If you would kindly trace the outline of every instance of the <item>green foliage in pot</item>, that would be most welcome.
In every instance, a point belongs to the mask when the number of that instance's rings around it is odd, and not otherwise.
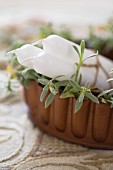
[[[85,44],[84,40],[81,41],[80,46],[72,42],[55,35],[52,35],[42,40],[30,45],[30,44],[25,45],[13,51],[9,52],[10,56],[10,65],[8,66],[8,70],[10,73],[10,77],[8,87],[9,90],[11,90],[11,83],[12,79],[17,78],[27,89],[29,86],[30,80],[33,80],[43,87],[43,90],[39,100],[43,101],[46,97],[45,104],[45,109],[51,104],[54,99],[56,94],[60,94],[60,99],[72,97],[76,98],[75,112],[77,112],[81,107],[84,101],[89,99],[96,103],[109,103],[113,104],[113,98],[112,89],[103,92],[103,90],[93,86],[90,80],[83,85],[82,80],[83,78],[81,72],[81,68],[85,61],[92,59],[90,58],[98,57],[98,52],[94,54],[88,55],[84,57],[85,51]],[[48,91],[50,92],[48,96]],[[107,80],[109,81],[113,79]],[[38,43],[38,48],[37,46]],[[41,48],[40,46],[41,43]]]

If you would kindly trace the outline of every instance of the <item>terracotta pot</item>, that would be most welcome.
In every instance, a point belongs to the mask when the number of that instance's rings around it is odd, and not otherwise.
[[[78,113],[74,114],[74,109],[76,100],[74,98],[62,99],[59,98],[59,95],[56,95],[56,96],[53,103],[46,109],[44,107],[44,102],[40,102],[40,95],[42,91],[42,87],[33,81],[31,81],[29,89],[24,89],[26,101],[29,107],[29,115],[32,120],[34,124],[42,130],[65,141],[78,144],[89,147],[96,148],[113,149],[113,109],[110,109],[110,105],[108,104],[96,104],[90,101],[84,101],[84,103],[82,107]]]
[[[113,50],[109,50],[109,51],[103,49],[102,55],[103,55],[112,60],[113,60]]]

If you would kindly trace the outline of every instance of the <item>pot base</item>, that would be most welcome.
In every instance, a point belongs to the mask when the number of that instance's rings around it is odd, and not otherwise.
[[[60,100],[59,95],[56,95],[55,99],[51,105],[46,109],[44,109],[44,102],[39,102],[41,91],[42,93],[42,88],[33,81],[31,81],[29,89],[24,90],[25,94],[25,98],[27,103],[29,107],[29,115],[35,126],[39,127],[42,130],[47,133],[65,141],[82,145],[88,147],[94,148],[109,149],[113,149],[113,109],[110,109],[110,105],[108,104],[96,104],[90,101],[86,101],[84,102],[82,107],[78,113],[74,114],[75,99],[73,98],[65,99],[61,99]]]

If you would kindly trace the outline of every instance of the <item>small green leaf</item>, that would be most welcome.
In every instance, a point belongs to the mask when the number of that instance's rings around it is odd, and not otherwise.
[[[53,93],[55,96],[58,92],[53,85],[50,85],[49,88],[52,94]]]
[[[38,79],[39,83],[41,83],[43,85],[48,85],[46,84],[50,81],[49,80],[42,78],[43,79]]]
[[[57,76],[50,81],[52,81],[62,77],[66,75],[60,75],[58,76]]]
[[[70,80],[70,82],[73,87],[74,88],[80,91],[83,89],[75,82],[76,81]]]
[[[70,80],[74,79],[75,75],[75,72],[70,78]],[[77,62],[76,65],[78,66]]]
[[[75,97],[73,93],[69,91],[70,92],[63,93],[60,97],[60,98],[64,98]]]
[[[79,57],[80,57],[80,53],[76,45],[73,46]]]
[[[33,69],[31,74],[35,76],[33,77],[39,78],[40,80],[41,76],[34,70]]]
[[[88,92],[86,92],[86,97],[93,101],[93,102],[98,103],[99,103],[99,99],[98,101],[97,97],[95,97],[92,93]]]
[[[28,77],[29,71],[31,71],[31,69],[27,68],[21,71],[21,72],[23,76],[23,77],[27,79]]]
[[[113,91],[113,89],[109,89],[111,90],[107,90],[102,92],[97,96],[100,97],[104,95]]]
[[[84,58],[82,62],[83,62],[88,59],[89,59],[98,55],[98,50],[97,53],[91,55],[85,58]]]
[[[82,107],[83,101],[81,102],[80,103],[78,98],[76,101],[75,108],[75,113],[77,113],[80,109]]]
[[[84,40],[82,40],[80,45],[81,49],[81,56],[82,58],[84,54],[85,44]]]
[[[90,81],[86,82],[85,87],[88,88],[89,88],[90,82],[88,82]]]
[[[40,97],[40,101],[42,102],[46,96],[48,92],[48,90],[49,90],[47,86],[46,85],[43,89],[43,90]]]
[[[78,84],[81,84],[82,78],[82,74],[80,74],[78,82]]]
[[[21,73],[25,79],[32,79],[34,80],[40,77],[39,76],[37,73],[37,77],[35,71],[31,69],[28,68],[23,70],[22,69]]]
[[[72,84],[67,84],[69,85],[66,85],[63,91],[63,93],[67,92],[72,88],[71,85]]]
[[[83,92],[82,92],[79,97],[78,100],[79,98],[79,102],[82,102],[83,101],[85,96]]]
[[[109,100],[105,100],[108,102],[112,104],[113,104],[113,101]]]
[[[28,88],[30,83],[30,80],[28,79],[24,79],[24,83],[23,81],[25,87]]]
[[[65,80],[55,83],[55,85],[57,88],[61,86],[67,86],[65,85],[69,84],[69,80]]]
[[[45,108],[46,108],[51,104],[54,99],[55,95],[52,93],[50,93],[47,98],[45,102]]]

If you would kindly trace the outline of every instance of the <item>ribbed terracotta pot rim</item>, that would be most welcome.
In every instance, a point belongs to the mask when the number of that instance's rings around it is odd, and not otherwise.
[[[29,108],[29,115],[34,125],[38,127],[45,132],[56,137],[65,141],[93,148],[113,149],[113,109],[111,109],[109,104],[97,104],[88,100],[84,101],[82,107],[78,113],[74,114],[74,109],[76,100],[73,98],[61,99],[60,100],[59,95],[56,95],[54,100],[52,104],[46,109],[44,107],[44,102],[40,102],[40,95],[42,91],[42,87],[38,85],[35,81],[31,81],[30,83],[30,87],[28,89],[24,88],[24,93],[26,102]]]

